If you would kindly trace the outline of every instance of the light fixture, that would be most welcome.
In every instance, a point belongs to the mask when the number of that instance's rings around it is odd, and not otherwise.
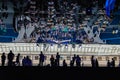
[[[68,48],[68,46],[69,45],[65,44],[65,48]]]

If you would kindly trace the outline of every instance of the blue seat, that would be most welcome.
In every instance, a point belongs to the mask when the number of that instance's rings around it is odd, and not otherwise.
[[[113,34],[112,31],[113,31],[112,28],[107,28],[105,31],[100,33],[100,38],[102,39],[111,38],[115,38],[119,36],[119,34]]]
[[[6,36],[10,36],[17,37],[18,35],[19,34],[12,29],[7,29],[5,34],[3,35]]]
[[[4,37],[0,37],[0,42],[12,42],[12,38],[7,38],[6,36],[6,38]]]
[[[106,43],[109,44],[120,44],[120,39],[117,39],[113,40],[107,40]]]

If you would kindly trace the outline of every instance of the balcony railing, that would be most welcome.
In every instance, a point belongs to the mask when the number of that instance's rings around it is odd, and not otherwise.
[[[97,44],[80,44],[80,45],[78,44],[74,45],[70,44],[66,45],[62,44],[61,45],[55,44],[45,44],[29,43],[0,43],[0,53],[5,52],[5,53],[9,53],[10,49],[11,50],[16,54],[18,53],[25,54],[39,54],[41,50],[42,51],[46,54],[56,54],[56,52],[59,52],[61,54],[68,54],[69,56],[69,54],[73,55],[71,54],[86,55],[120,55],[120,45],[113,45]]]

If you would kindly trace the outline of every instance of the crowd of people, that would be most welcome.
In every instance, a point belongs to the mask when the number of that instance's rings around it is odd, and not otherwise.
[[[97,11],[102,10],[104,10],[102,6],[102,8],[97,4],[100,4],[99,0],[91,0],[90,4],[84,5],[87,0],[83,1],[79,0],[73,1],[75,0],[57,0],[59,1],[51,0],[41,0],[41,2],[38,0],[22,0],[18,2],[17,0],[11,0],[12,4],[13,2],[14,10],[14,18],[16,22],[13,22],[16,24],[13,24],[15,28],[15,31],[20,30],[20,28],[24,26],[25,28],[26,29],[26,27],[31,27],[29,24],[32,24],[32,28],[33,27],[35,27],[33,31],[31,32],[30,37],[25,38],[29,40],[22,39],[24,40],[24,42],[29,42],[48,43],[60,43],[64,42],[69,43],[78,43],[76,44],[85,43],[99,43],[99,41],[95,41],[94,37],[98,36],[98,38],[100,38],[99,34],[104,30],[101,30],[103,22],[106,21],[108,25],[109,23],[110,22],[105,19],[105,11],[103,15],[101,15],[100,16],[100,17],[102,16],[102,19],[99,21],[95,20],[92,22],[95,16],[98,18],[99,14],[95,15],[95,12],[98,13]],[[90,31],[85,31],[84,27],[89,28],[89,27],[92,29],[94,25],[98,25],[98,29],[95,34],[94,32],[92,37],[87,34],[93,32],[92,30]],[[3,0],[2,4],[3,3],[2,8],[6,10],[6,4]],[[4,13],[6,12],[2,13],[2,16],[6,18],[8,17],[8,13]],[[0,23],[4,22],[3,21],[0,17]],[[95,7],[98,10],[93,11]],[[85,20],[88,16],[89,20]],[[23,35],[26,36],[27,32]],[[104,28],[105,31],[106,27],[106,25]],[[17,42],[23,42],[22,40],[20,41]],[[101,5],[103,6],[104,4]],[[26,31],[28,30],[24,30]],[[89,25],[90,24],[92,25]]]
[[[7,19],[9,14],[9,12],[7,12],[8,8],[7,3],[3,1],[1,4],[0,11],[0,25],[5,24],[3,23],[4,19]]]
[[[63,58],[62,65],[61,65],[60,61],[61,56],[58,51],[56,55],[57,56],[51,55],[50,59],[49,57],[50,64],[46,64],[46,65],[44,64],[46,59],[47,58],[45,54],[41,51],[39,55],[39,64],[37,66],[46,67],[44,66],[55,67],[59,67],[61,66],[66,67],[70,67],[68,66],[73,67],[86,67],[88,66],[84,66],[84,64],[82,59],[83,58],[78,55],[74,54],[70,60],[70,63],[67,62],[65,58],[64,60]],[[17,56],[15,56],[15,55],[11,50],[7,55],[7,57],[5,53],[2,53],[1,58],[1,66],[35,66],[33,63],[34,62],[30,59],[29,55],[25,56],[24,57],[21,61],[20,55],[21,56],[19,52]],[[100,67],[99,62],[97,58],[94,57],[96,56],[91,56],[91,65],[88,67]],[[115,63],[115,59],[113,57],[111,61],[109,59],[107,62],[106,67],[116,67]],[[120,62],[118,66],[119,68],[120,66]],[[13,59],[16,58],[15,60]],[[7,59],[7,64],[6,62]]]
[[[67,44],[68,43],[89,43],[94,41],[92,39],[88,39],[88,35],[87,34],[81,26],[82,22],[83,19],[84,21],[84,15],[81,17],[79,14],[79,13],[82,8],[80,10],[80,5],[76,4],[78,3],[73,3],[68,1],[64,1],[59,3],[60,9],[61,10],[57,11],[57,7],[55,6],[55,2],[51,0],[51,1],[47,3],[51,5],[48,5],[48,11],[47,16],[49,17],[45,18],[44,16],[40,17],[39,15],[35,16],[36,21],[35,22],[31,20],[32,21],[27,20],[27,21],[24,20],[23,24],[21,20],[18,21],[18,25],[21,24],[29,25],[29,23],[33,24],[34,26],[34,23],[38,25],[36,26],[35,24],[35,29],[31,34],[32,39],[34,39],[36,40],[32,42],[35,42],[42,43],[47,42],[54,43],[58,42],[61,43],[63,41],[68,40]],[[27,17],[31,18],[30,14],[29,17],[27,14]],[[64,9],[60,8],[63,7]],[[64,11],[64,15],[63,13]],[[26,16],[25,14],[24,16]],[[50,4],[51,3],[53,4]]]
[[[42,2],[46,3],[47,7],[47,9],[45,12],[44,9],[41,13],[38,6],[39,6],[34,0],[31,0],[27,3],[29,4],[28,9],[28,10],[23,13],[22,16],[20,13],[17,17],[23,16],[25,17],[29,17],[29,19],[26,18],[22,20],[18,20],[18,25],[24,24],[22,25],[29,27],[30,27],[29,24],[30,24],[34,25],[31,27],[35,27],[31,34],[29,38],[29,41],[28,40],[24,40],[30,42],[45,43],[65,43],[63,42],[70,43],[74,43],[78,44],[85,43],[108,43],[104,41],[103,41],[101,37],[102,32],[104,33],[105,29],[106,31],[109,23],[110,25],[110,22],[106,17],[105,11],[103,7],[102,8],[97,5],[98,3],[99,5],[99,1],[96,1],[89,3],[93,5],[91,5],[84,7],[78,3],[73,1],[64,0],[62,1],[58,0],[58,2],[56,2],[53,0],[48,0],[48,2]],[[30,9],[32,4],[32,12],[34,12],[34,16],[30,14],[32,14],[29,9]],[[93,30],[94,27],[97,27],[97,30]],[[95,7],[98,10],[94,10]],[[22,26],[18,26],[19,28]],[[58,6],[55,5],[58,4]],[[26,32],[25,36],[27,34]],[[85,29],[86,27],[86,31]],[[26,39],[28,39],[27,37]],[[35,4],[37,5],[34,5]]]

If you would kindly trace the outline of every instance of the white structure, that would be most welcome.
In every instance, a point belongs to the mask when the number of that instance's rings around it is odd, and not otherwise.
[[[85,56],[90,55],[120,55],[120,45],[114,45],[98,44],[87,44],[75,45],[75,48],[72,47],[72,44],[70,44],[67,46],[61,44],[61,48],[60,46],[59,48],[57,44],[50,45],[52,44],[48,44],[44,45],[46,44],[29,43],[0,43],[0,55],[2,52],[9,53],[10,49],[11,50],[16,54],[18,53],[23,54],[39,54],[41,50],[42,51],[46,54],[56,54],[56,52],[59,52],[60,54],[71,55],[75,54],[82,55],[87,55]]]

